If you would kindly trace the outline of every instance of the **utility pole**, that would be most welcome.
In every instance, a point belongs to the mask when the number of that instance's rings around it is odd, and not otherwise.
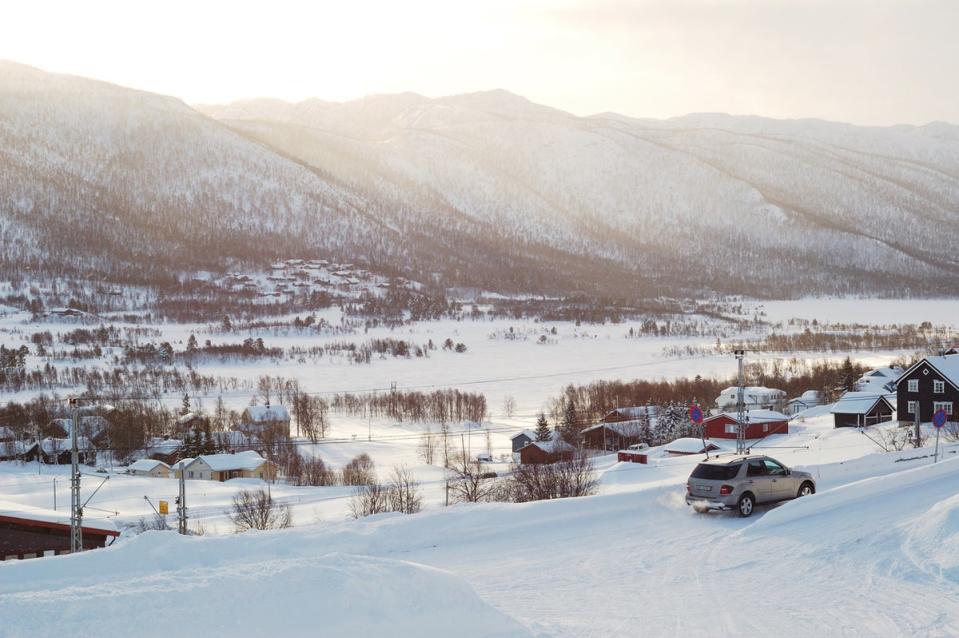
[[[71,553],[81,552],[83,548],[82,531],[82,508],[80,492],[80,479],[78,442],[79,414],[79,400],[75,397],[71,397],[68,402],[72,408],[71,441]]]
[[[178,528],[178,532],[183,535],[187,535],[187,509],[186,502],[185,479],[185,473],[184,466],[181,461],[179,484],[179,494],[177,500]]]
[[[55,512],[57,509],[57,480],[55,477],[53,480],[53,503],[54,505],[53,508]]]
[[[745,429],[746,415],[744,393],[745,380],[744,379],[744,360],[745,350],[735,350],[734,353],[738,363],[737,415],[737,454],[741,455],[746,453],[746,437]]]

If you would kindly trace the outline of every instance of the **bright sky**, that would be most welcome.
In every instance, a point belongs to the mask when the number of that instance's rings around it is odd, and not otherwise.
[[[664,117],[708,110],[780,117],[819,117],[865,124],[959,122],[959,0],[377,0],[163,1],[34,0],[4,4],[0,21],[0,58],[180,97],[191,103],[219,103],[247,97],[350,99],[373,93],[415,91],[432,97],[501,87],[542,103],[583,115],[612,110],[633,116]]]

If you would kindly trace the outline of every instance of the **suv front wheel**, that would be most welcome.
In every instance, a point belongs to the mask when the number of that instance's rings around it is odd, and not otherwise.
[[[749,517],[753,512],[755,503],[754,498],[751,494],[747,493],[738,500],[738,512],[741,517]]]

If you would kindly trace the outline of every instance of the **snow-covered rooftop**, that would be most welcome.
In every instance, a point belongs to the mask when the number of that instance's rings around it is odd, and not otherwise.
[[[214,471],[245,470],[255,470],[267,461],[261,457],[256,451],[245,451],[233,454],[224,454],[202,455],[193,460],[195,462],[201,460],[209,466]]]
[[[941,356],[929,356],[915,366],[919,366],[926,362],[941,373],[945,377],[954,385],[959,387],[959,355],[945,355]]]
[[[158,466],[161,466],[169,469],[169,466],[164,462],[154,459],[140,459],[130,465],[128,469],[132,471],[149,472],[153,470]]]
[[[705,447],[702,440],[697,438],[686,437],[677,439],[664,446],[664,451],[685,454],[696,454],[705,452],[706,449],[713,450],[719,449],[719,446],[709,441],[706,442]]]
[[[789,417],[779,412],[765,409],[753,409],[747,411],[746,415],[750,423],[759,423],[781,421],[788,421]],[[728,417],[737,421],[737,414],[733,412],[724,412],[720,414],[712,416],[708,420],[723,416]]]
[[[290,416],[286,407],[281,405],[274,405],[268,406],[264,405],[262,406],[250,406],[246,408],[244,412],[248,417],[250,421],[257,422],[290,421]]]
[[[880,393],[856,391],[858,392],[846,392],[830,409],[830,413],[851,414],[865,414],[872,410],[876,403],[884,400],[888,404],[883,394]]]
[[[42,508],[5,501],[0,501],[0,517],[14,518],[29,521],[36,521],[66,526],[70,527],[70,515],[69,510],[59,511]],[[117,529],[112,521],[104,519],[94,519],[84,517],[82,524],[83,529],[102,531],[117,535]]]

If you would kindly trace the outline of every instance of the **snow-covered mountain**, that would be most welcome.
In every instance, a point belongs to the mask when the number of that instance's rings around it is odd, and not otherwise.
[[[582,118],[534,103],[502,90],[434,99],[412,94],[377,96],[344,103],[255,100],[197,108],[244,133],[358,187],[397,197],[422,210],[438,202],[451,213],[490,223],[523,240],[539,239],[562,251],[607,259],[636,269],[637,276],[668,284],[781,295],[801,292],[957,292],[947,276],[959,270],[950,242],[959,228],[959,128],[939,122],[922,127],[867,128],[815,120],[784,121],[703,113],[663,121],[633,119],[612,113]]]
[[[34,273],[70,274],[115,281],[168,281],[177,271],[227,269],[239,262],[262,264],[279,257],[332,258],[415,279],[508,292],[576,293],[625,298],[710,289],[780,297],[809,292],[959,293],[958,264],[949,244],[959,229],[959,128],[940,122],[923,127],[864,128],[818,121],[776,121],[753,117],[694,115],[662,122],[609,114],[580,118],[500,90],[435,99],[412,94],[374,96],[350,102],[256,100],[193,109],[176,99],[0,61],[0,273],[11,279]]]

